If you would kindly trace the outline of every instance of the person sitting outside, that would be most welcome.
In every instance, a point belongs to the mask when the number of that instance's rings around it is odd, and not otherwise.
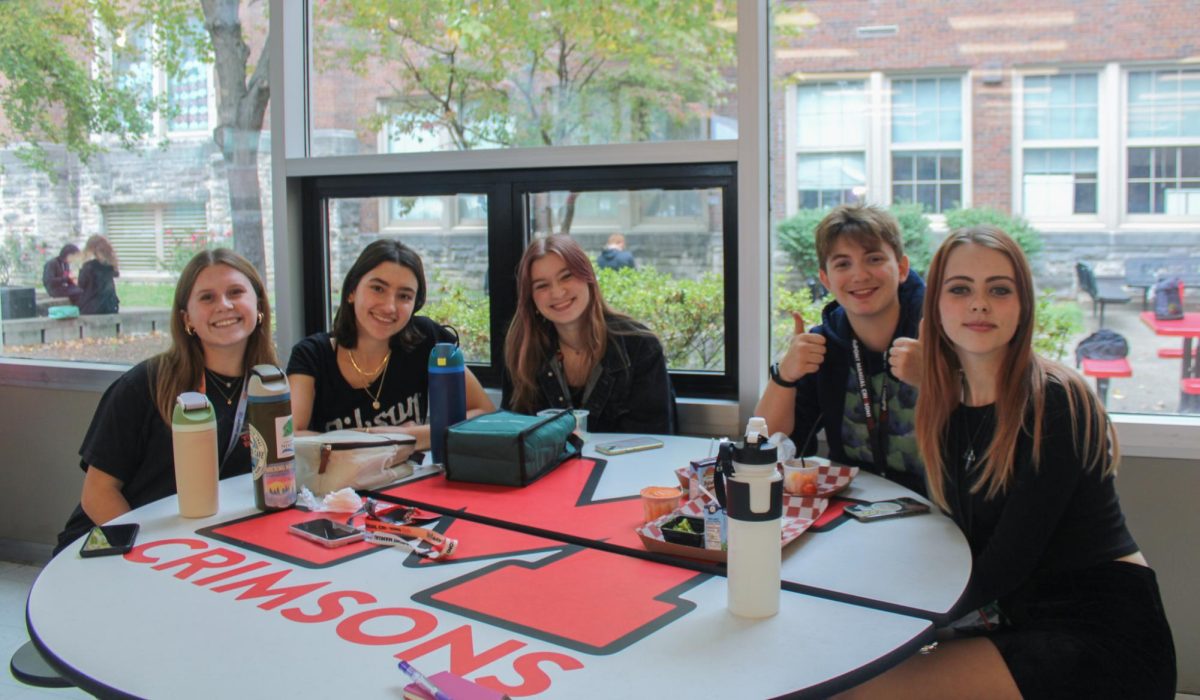
[[[800,315],[794,313],[795,331],[784,357],[770,367],[770,379],[754,413],[765,418],[771,431],[790,434],[800,455],[816,454],[818,427],[824,429],[832,461],[857,466],[893,480],[921,494],[925,491],[923,470],[916,445],[913,419],[920,351],[918,332],[925,286],[920,276],[910,269],[897,220],[884,210],[870,205],[845,205],[834,208],[818,225],[815,232],[820,280],[836,299],[823,309],[821,324],[807,331]]]
[[[46,262],[43,271],[43,285],[51,298],[68,298],[71,304],[77,306],[83,291],[76,283],[75,278],[71,271],[71,262],[77,262],[81,255],[80,249],[74,243],[67,243],[61,249],[57,256]]]
[[[625,237],[619,232],[610,235],[603,250],[596,260],[597,268],[617,270],[628,268],[637,269],[633,254],[625,249]]]
[[[85,261],[80,271],[79,284],[82,290],[78,304],[81,314],[112,314],[119,312],[119,300],[115,287],[115,278],[119,277],[119,265],[117,257],[109,241],[104,236],[94,235],[87,240],[84,250]]]

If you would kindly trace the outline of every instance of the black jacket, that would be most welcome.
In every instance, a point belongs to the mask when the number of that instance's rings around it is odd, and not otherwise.
[[[605,354],[599,364],[599,372],[580,406],[573,406],[570,393],[564,386],[557,363],[553,358],[540,369],[536,380],[540,390],[536,405],[531,412],[552,408],[581,408],[589,410],[587,432],[614,432],[664,434],[674,434],[677,429],[677,413],[674,390],[671,384],[662,347],[658,339],[640,324],[608,319],[609,331]],[[503,383],[502,408],[510,408],[512,385],[506,372]]]
[[[79,284],[83,291],[79,302],[80,314],[110,314],[119,312],[119,300],[115,288],[115,278],[119,276],[119,272],[114,267],[96,260],[88,260],[81,268],[79,279]]]

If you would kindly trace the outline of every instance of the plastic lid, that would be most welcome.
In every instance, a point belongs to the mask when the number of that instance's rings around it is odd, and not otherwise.
[[[466,367],[463,356],[460,348],[455,343],[436,343],[430,353],[428,365],[428,369],[435,372],[440,371],[455,370]]]
[[[204,394],[197,392],[184,392],[177,397],[175,406],[172,416],[172,424],[176,426],[202,426],[209,423],[215,422],[215,413],[208,399]]]
[[[765,440],[769,437],[767,430],[767,423],[763,417],[753,416],[748,421],[745,436],[748,442],[754,443]]]
[[[751,465],[759,465],[774,464],[777,460],[777,447],[765,441],[765,435],[763,441],[756,443],[748,441],[744,443],[734,443],[732,450],[732,458],[734,462]]]

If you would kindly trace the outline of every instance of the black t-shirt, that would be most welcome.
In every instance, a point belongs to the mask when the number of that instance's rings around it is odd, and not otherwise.
[[[154,402],[154,387],[157,359],[152,358],[136,365],[114,382],[102,396],[80,449],[80,466],[85,472],[90,465],[122,481],[122,494],[133,509],[176,493],[171,427],[160,416]],[[215,410],[218,427],[218,458],[221,462],[220,478],[250,472],[250,452],[241,430],[232,452],[225,457],[238,404],[228,405],[215,387],[210,385],[206,392]],[[60,549],[85,532],[94,524],[78,506],[59,537]]]
[[[352,387],[342,375],[337,365],[336,351],[330,333],[321,332],[300,340],[292,350],[287,369],[287,374],[302,374],[314,377],[315,390],[312,411],[307,429],[318,432],[373,426],[397,426],[411,420],[419,424],[427,423],[428,405],[428,363],[430,353],[437,342],[455,342],[455,336],[445,328],[425,317],[413,317],[411,321],[423,338],[411,349],[394,348],[385,374],[381,391],[378,379],[368,387],[372,394],[379,390],[380,409],[372,408],[373,399],[365,389]]]
[[[1077,444],[1083,437],[1082,418],[1075,419],[1078,437],[1073,437],[1065,387],[1052,381],[1047,384],[1040,461],[1036,471],[1031,462],[1031,436],[1023,431],[1018,440],[1014,478],[1006,492],[988,500],[985,488],[974,494],[969,493],[979,470],[964,476],[965,455],[972,446],[978,456],[990,442],[995,423],[994,406],[973,407],[961,406],[951,415],[943,450],[947,471],[945,490],[952,517],[966,535],[974,558],[970,582],[956,610],[960,614],[1007,596],[1037,573],[1077,570],[1136,552],[1138,548],[1126,526],[1115,488],[1114,476],[1101,476],[1098,470],[1085,471]],[[1093,440],[1103,439],[1102,425],[1093,426]]]

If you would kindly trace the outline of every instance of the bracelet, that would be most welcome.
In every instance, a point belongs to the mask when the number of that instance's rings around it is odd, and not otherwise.
[[[794,381],[788,381],[783,379],[779,372],[779,362],[774,362],[769,369],[769,378],[776,384],[784,388],[796,388],[800,382],[800,378]]]

